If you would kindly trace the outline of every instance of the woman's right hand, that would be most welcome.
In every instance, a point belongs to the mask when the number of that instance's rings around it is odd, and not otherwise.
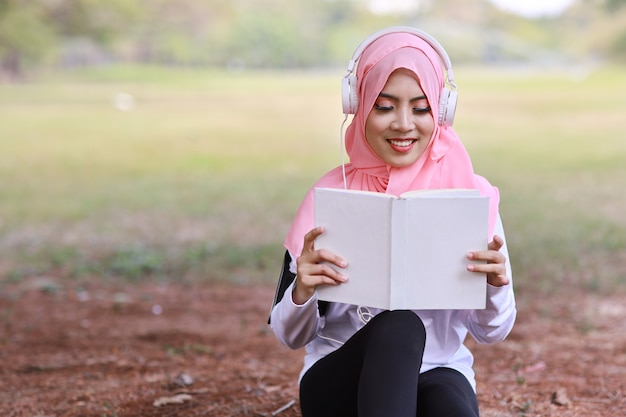
[[[325,249],[315,250],[315,239],[325,231],[322,227],[316,227],[307,233],[304,238],[304,243],[301,255],[296,259],[297,269],[296,285],[292,295],[293,300],[295,304],[302,305],[314,295],[316,287],[322,284],[337,285],[347,281],[347,277],[330,266],[322,262],[327,262],[341,268],[345,268],[347,264],[346,260]]]

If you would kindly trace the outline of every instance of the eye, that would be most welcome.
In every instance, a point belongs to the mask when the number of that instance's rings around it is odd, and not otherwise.
[[[417,107],[413,108],[413,111],[418,114],[429,113],[431,112],[431,107],[429,106],[425,106],[427,107]]]
[[[378,104],[375,104],[374,107],[375,110],[380,111],[389,111],[393,110],[393,106],[386,106]]]

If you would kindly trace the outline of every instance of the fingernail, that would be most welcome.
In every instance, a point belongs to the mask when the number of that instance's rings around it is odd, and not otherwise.
[[[467,265],[467,270],[470,271],[474,271],[474,269],[475,269],[473,264],[469,264],[471,265]]]

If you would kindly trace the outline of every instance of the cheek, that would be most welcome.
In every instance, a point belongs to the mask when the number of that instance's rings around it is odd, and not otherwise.
[[[370,115],[366,121],[365,126],[365,132],[366,138],[369,142],[382,134],[385,130],[385,124],[384,118],[374,115],[370,114]]]
[[[432,116],[427,119],[422,121],[420,125],[419,125],[423,136],[430,138],[431,138],[433,133],[435,129],[435,124],[434,120]]]

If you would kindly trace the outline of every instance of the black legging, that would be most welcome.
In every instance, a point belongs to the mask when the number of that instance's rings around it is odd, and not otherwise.
[[[449,368],[437,368],[419,375],[425,343],[426,333],[422,322],[417,315],[410,311],[386,311],[374,317],[339,349],[319,360],[305,373],[300,384],[300,400],[303,417],[459,417],[478,417],[478,406],[476,396],[468,380],[460,373]]]

